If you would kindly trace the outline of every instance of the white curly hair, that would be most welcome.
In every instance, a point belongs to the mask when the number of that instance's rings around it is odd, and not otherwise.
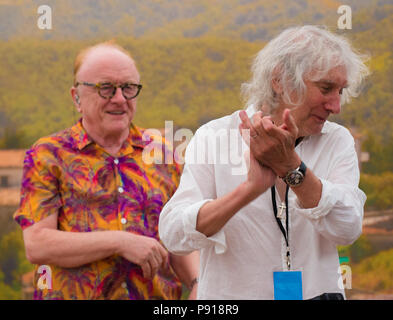
[[[275,79],[280,81],[283,90],[282,99],[287,105],[300,105],[304,99],[306,87],[304,80],[318,81],[322,78],[332,69],[338,66],[344,66],[347,72],[348,87],[343,89],[341,100],[341,104],[349,102],[351,98],[359,95],[364,78],[369,74],[369,70],[365,63],[369,56],[356,52],[347,39],[328,31],[326,27],[305,25],[305,26],[288,28],[271,41],[257,54],[252,66],[252,77],[250,81],[242,84],[242,94],[248,106],[252,104],[258,109],[265,105],[272,111],[278,106],[278,98],[273,89],[271,82]],[[290,96],[294,93],[298,101],[292,101]]]

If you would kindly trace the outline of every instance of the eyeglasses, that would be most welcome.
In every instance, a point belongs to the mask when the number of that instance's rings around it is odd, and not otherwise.
[[[108,99],[112,98],[115,94],[117,90],[117,88],[121,88],[122,92],[124,98],[128,100],[135,98],[139,94],[141,89],[142,89],[142,85],[140,84],[129,83],[125,83],[118,85],[111,83],[99,83],[93,84],[95,83],[82,82],[78,82],[74,85],[77,87],[79,85],[83,85],[87,86],[94,87],[98,90],[98,94],[104,99]]]

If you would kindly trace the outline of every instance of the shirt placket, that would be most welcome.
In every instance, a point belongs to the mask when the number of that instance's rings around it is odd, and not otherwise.
[[[118,209],[118,213],[119,229],[121,230],[125,230],[127,222],[127,217],[126,217],[124,212],[121,211],[122,206],[121,206],[123,194],[125,192],[123,183],[121,178],[120,171],[120,160],[117,156],[113,160],[113,164],[115,175],[116,188],[118,203],[117,207]],[[121,282],[121,287],[128,295],[128,290],[126,281]]]
[[[120,227],[120,229],[124,229],[127,223],[127,217],[126,217],[124,212],[121,211],[121,207],[120,203],[122,202],[122,198],[125,191],[124,188],[120,173],[120,159],[116,156],[113,160],[113,162],[115,173],[116,188],[118,203],[118,216]]]

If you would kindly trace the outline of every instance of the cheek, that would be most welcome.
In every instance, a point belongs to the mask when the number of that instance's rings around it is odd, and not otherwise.
[[[93,100],[94,101],[89,101],[89,103],[82,108],[84,108],[83,112],[84,116],[88,117],[92,119],[98,119],[102,118],[102,111],[104,107],[105,103],[99,103],[99,101]]]
[[[319,89],[315,89],[309,97],[309,102],[311,106],[316,106],[314,107],[321,105],[325,102],[326,98],[321,92]]]
[[[295,108],[292,113],[298,126],[299,126],[303,127],[311,118],[311,116],[314,110],[318,104],[310,99],[308,99],[300,106]]]
[[[304,117],[307,117],[314,113],[314,111],[318,109],[319,107],[323,105],[323,101],[321,98],[321,97],[316,96],[312,96],[307,99],[303,106],[303,108],[302,112]]]
[[[310,109],[308,105],[309,104],[303,104],[295,109],[293,113],[295,118],[296,119],[300,122],[304,122],[308,118],[310,113]]]
[[[134,101],[135,100],[131,100],[128,104],[128,105],[129,110],[132,114],[135,113],[136,109],[136,100]]]

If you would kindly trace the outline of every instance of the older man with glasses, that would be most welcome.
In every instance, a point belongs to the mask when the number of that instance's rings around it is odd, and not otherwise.
[[[74,85],[71,89],[71,95],[77,109],[81,114],[81,119],[71,128],[38,140],[26,154],[20,206],[14,217],[23,229],[26,252],[29,261],[37,265],[35,299],[177,299],[181,297],[182,282],[191,289],[190,298],[195,297],[198,268],[198,255],[172,256],[162,245],[158,235],[158,220],[161,209],[175,191],[179,181],[180,171],[177,164],[161,165],[143,163],[142,154],[145,146],[155,139],[142,138],[144,130],[131,123],[136,111],[136,98],[142,89],[139,73],[133,60],[127,51],[114,43],[108,42],[84,49],[76,58],[74,70]],[[46,274],[40,274],[39,265],[45,265]]]

